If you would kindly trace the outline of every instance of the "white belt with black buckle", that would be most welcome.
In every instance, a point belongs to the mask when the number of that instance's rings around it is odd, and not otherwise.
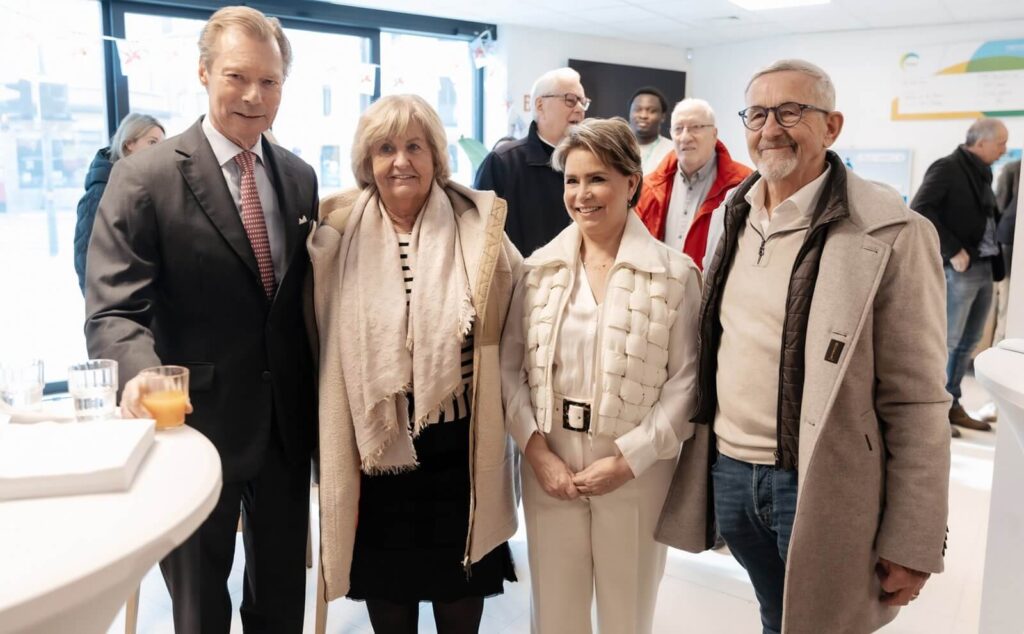
[[[585,433],[590,430],[591,408],[590,404],[566,399],[561,399],[562,403],[562,427],[567,430],[576,432]]]

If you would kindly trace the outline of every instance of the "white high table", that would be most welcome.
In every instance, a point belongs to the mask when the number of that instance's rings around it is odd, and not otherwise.
[[[988,390],[998,407],[999,415],[988,528],[979,631],[985,634],[1020,634],[1024,629],[1024,547],[1021,540],[1024,535],[1024,505],[1021,494],[1024,483],[1024,339],[1006,339],[975,358],[975,373],[980,383]]]
[[[187,427],[158,433],[129,491],[120,493],[54,497],[0,502],[0,632],[41,634],[106,633],[117,614],[151,567],[192,534],[213,510],[221,489],[221,464],[217,450],[201,433]]]

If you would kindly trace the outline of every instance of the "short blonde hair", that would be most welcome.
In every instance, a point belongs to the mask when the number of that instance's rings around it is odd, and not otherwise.
[[[628,204],[630,208],[635,207],[641,194],[643,174],[640,150],[633,132],[625,120],[621,116],[607,119],[591,118],[569,128],[566,138],[561,141],[552,154],[551,161],[553,168],[564,173],[567,157],[573,150],[582,149],[590,152],[604,163],[626,176],[637,175],[640,181]]]
[[[122,121],[111,139],[110,154],[112,163],[127,156],[127,144],[140,140],[151,128],[157,127],[166,135],[166,130],[158,120],[150,115],[138,113],[129,113]]]
[[[357,125],[353,144],[351,164],[359,188],[375,187],[372,165],[372,152],[375,145],[396,135],[406,133],[413,123],[418,123],[423,130],[434,161],[434,180],[442,187],[447,185],[450,178],[450,170],[447,150],[448,142],[444,127],[438,114],[423,98],[412,94],[384,96],[369,107],[361,116]]]
[[[292,61],[292,52],[290,43],[283,31],[280,21],[276,18],[269,18],[258,10],[243,6],[227,6],[216,11],[205,24],[201,32],[199,42],[200,60],[204,67],[209,71],[218,52],[217,47],[221,33],[230,28],[237,28],[254,38],[266,41],[275,41],[279,48],[283,63],[283,74],[287,77]]]

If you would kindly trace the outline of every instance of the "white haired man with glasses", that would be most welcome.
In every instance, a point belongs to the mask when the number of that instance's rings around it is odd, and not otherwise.
[[[942,571],[946,531],[950,439],[946,424],[944,279],[936,231],[927,219],[911,211],[893,189],[858,178],[829,149],[843,128],[843,115],[835,109],[834,87],[825,71],[803,60],[782,60],[755,74],[746,88],[746,107],[741,113],[751,158],[757,167],[725,205],[723,231],[706,272],[700,326],[696,407],[692,422],[712,425],[710,484],[717,528],[754,583],[764,633],[870,632],[887,623],[920,592],[930,574]],[[697,551],[709,545],[708,535],[693,530],[706,508],[707,495],[695,495],[693,476],[677,477],[667,499],[657,538],[675,546]]]
[[[676,103],[671,116],[671,132],[675,152],[663,160],[655,170],[645,176],[643,189],[636,211],[653,236],[675,249],[683,251],[703,270],[709,229],[713,213],[751,172],[750,168],[733,160],[725,145],[719,140],[714,112],[709,103],[701,99],[689,98]]]
[[[590,103],[585,94],[578,72],[568,67],[548,71],[536,80],[531,91],[534,119],[525,138],[505,145],[487,155],[477,174],[474,187],[478,190],[492,190],[509,203],[505,231],[520,253],[528,255],[557,236],[571,222],[563,206],[563,176],[551,168],[551,156],[555,147],[566,136],[569,127],[582,121]]]

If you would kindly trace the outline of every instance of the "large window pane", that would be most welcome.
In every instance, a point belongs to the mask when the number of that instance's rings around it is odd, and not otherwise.
[[[475,71],[471,60],[469,44],[465,41],[427,36],[383,32],[381,36],[381,94],[414,93],[420,95],[438,111],[448,136],[448,152],[454,181],[472,186],[473,170],[469,160],[457,144],[460,137],[474,137],[475,129],[474,88]]]
[[[272,132],[280,144],[303,158],[316,170],[322,194],[355,184],[349,161],[352,140],[359,115],[369,102],[369,96],[360,94],[357,74],[370,55],[370,41],[365,37],[292,29],[285,29],[294,50],[291,72],[285,84],[282,102]],[[128,13],[125,18],[126,34],[132,54],[127,70],[131,110],[152,114],[165,123],[169,134],[179,134],[207,110],[207,95],[198,78],[198,39],[203,20]]]
[[[179,134],[193,124],[197,118],[207,110],[207,95],[198,78],[198,35],[205,21],[196,19],[166,17],[128,13],[125,16],[126,41],[121,43],[121,70],[127,77],[130,111],[149,114],[157,118],[165,127],[168,136]]]
[[[73,264],[73,240],[77,202],[82,195],[86,172],[97,149],[107,146],[105,96],[99,2],[82,0],[54,0],[44,3],[19,3],[17,12],[6,11],[0,23],[0,160],[0,292],[4,299],[0,313],[0,358],[38,357],[44,359],[47,381],[64,380],[68,366],[86,357],[83,332],[84,307]]]
[[[301,30],[286,29],[293,51],[294,59],[277,119],[273,131],[279,143],[301,157],[316,170],[322,193],[355,186],[350,159],[352,142],[360,114],[370,104],[371,95],[360,94],[360,73],[370,58],[370,40],[362,37]]]

